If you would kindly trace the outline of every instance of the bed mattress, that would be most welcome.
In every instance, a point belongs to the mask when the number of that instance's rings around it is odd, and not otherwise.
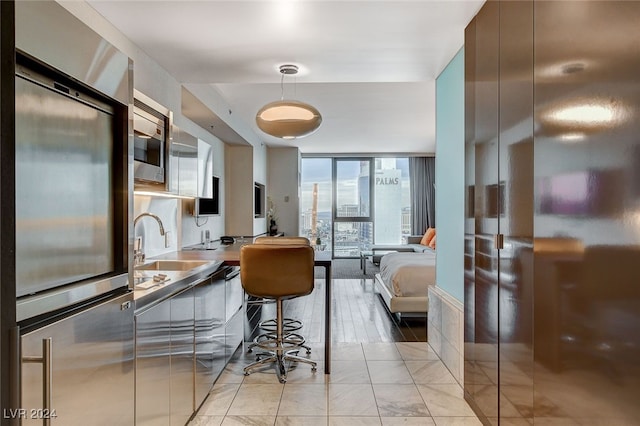
[[[426,297],[428,294],[428,285],[435,285],[435,252],[414,253],[412,252],[397,252],[393,253],[389,253],[382,257],[380,264],[380,275],[383,282],[388,288],[390,293],[397,297]]]

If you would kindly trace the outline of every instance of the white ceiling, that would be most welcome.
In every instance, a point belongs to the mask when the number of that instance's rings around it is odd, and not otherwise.
[[[212,84],[234,111],[269,145],[298,145],[302,153],[435,153],[435,79],[463,44],[465,27],[485,0],[342,1],[338,0],[220,1],[120,1],[88,0],[92,6],[132,41],[182,83]],[[293,141],[284,141],[265,135],[255,125],[255,113],[266,103],[281,98],[279,64],[297,64],[302,70],[296,77],[285,77],[284,97],[313,104],[323,115],[323,123],[315,134]]]

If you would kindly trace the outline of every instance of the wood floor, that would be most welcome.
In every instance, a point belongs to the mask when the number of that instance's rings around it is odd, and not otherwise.
[[[375,292],[373,279],[333,279],[332,320],[332,341],[344,343],[412,342],[427,342],[427,325],[426,318],[405,319],[399,320],[390,314],[381,298]],[[316,279],[314,292],[307,296],[284,301],[284,316],[303,320],[304,326],[300,332],[310,343],[324,342],[324,279]],[[245,324],[245,341],[252,340],[256,335],[258,322],[275,317],[275,304],[249,305],[247,309],[247,324]]]

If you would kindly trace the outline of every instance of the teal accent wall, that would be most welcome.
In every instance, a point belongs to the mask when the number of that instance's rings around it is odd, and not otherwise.
[[[436,282],[439,287],[464,304],[463,264],[464,258],[464,93],[464,49],[462,47],[436,80],[436,142],[435,175],[436,188],[435,197],[436,236]]]

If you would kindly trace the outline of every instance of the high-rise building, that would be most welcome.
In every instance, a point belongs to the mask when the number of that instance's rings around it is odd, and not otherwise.
[[[375,192],[375,236],[374,240],[376,244],[400,244],[402,241],[402,193],[401,170],[396,168],[396,158],[381,158],[376,160],[376,166],[374,182]]]
[[[411,221],[411,207],[403,207],[401,213],[402,231],[403,239],[407,238],[406,237],[406,236],[411,235],[411,230],[412,226]],[[404,244],[407,241],[403,241]]]

